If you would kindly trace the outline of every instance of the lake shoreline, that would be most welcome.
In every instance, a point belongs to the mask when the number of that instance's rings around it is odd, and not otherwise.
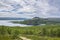
[[[24,21],[22,20],[0,20],[0,25],[7,26],[19,26],[24,27],[29,25],[22,24],[18,24],[10,22],[13,21]]]

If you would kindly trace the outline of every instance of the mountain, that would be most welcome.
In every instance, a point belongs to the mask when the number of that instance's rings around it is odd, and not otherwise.
[[[28,20],[25,18],[17,18],[5,17],[0,17],[0,20]]]
[[[21,24],[19,23],[24,24],[30,25],[34,25],[37,26],[35,25],[46,24],[50,24],[48,25],[53,24],[60,24],[60,18],[44,18],[34,17],[34,18],[22,21],[13,21],[13,23],[16,23]]]
[[[48,21],[56,22],[60,22],[60,18],[47,18]]]

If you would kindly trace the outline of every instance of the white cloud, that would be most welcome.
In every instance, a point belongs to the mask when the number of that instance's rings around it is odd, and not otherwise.
[[[29,18],[37,16],[42,17],[51,17],[52,14],[51,13],[57,14],[55,13],[57,13],[59,9],[57,7],[53,6],[48,3],[48,0],[36,0],[38,1],[34,0],[10,0],[12,1],[8,0],[9,2],[5,3],[7,2],[4,2],[0,1],[0,5],[2,4],[3,5],[5,5],[3,7],[1,6],[0,7],[0,10],[4,10],[9,11],[11,12],[0,12],[0,17],[24,17]],[[14,6],[16,3],[20,5],[21,7],[22,5],[22,8],[18,8],[16,11],[12,11],[10,10],[17,9],[15,8],[12,6],[11,7],[12,3]],[[25,14],[17,14],[20,12],[25,12],[23,13]],[[32,13],[30,15],[29,11],[30,12]],[[52,18],[54,16],[53,14]],[[24,13],[27,12],[29,13]],[[16,5],[16,7],[17,7],[17,6]],[[50,16],[50,14],[51,14],[51,15]],[[7,1],[7,0],[6,0],[6,1]]]
[[[7,3],[0,2],[0,10],[7,10],[5,11],[12,10],[14,8],[12,7],[11,6],[6,4]]]
[[[35,11],[34,7],[29,6],[25,6],[22,8],[18,9],[17,13],[18,12],[34,12]]]

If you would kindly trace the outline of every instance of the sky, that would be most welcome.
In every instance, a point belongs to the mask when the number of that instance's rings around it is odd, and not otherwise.
[[[52,19],[52,17],[56,18],[60,18],[60,0],[0,0],[0,17],[10,17],[23,18],[30,18],[37,17],[50,18],[51,17]]]

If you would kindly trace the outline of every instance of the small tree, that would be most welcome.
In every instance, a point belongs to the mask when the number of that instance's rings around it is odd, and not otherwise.
[[[55,36],[54,30],[52,28],[50,31],[50,35],[48,35],[52,37]]]
[[[57,37],[60,37],[60,29],[57,29],[57,35],[56,33]]]
[[[43,28],[40,33],[41,36],[45,36],[47,34],[47,30],[44,28]]]
[[[7,30],[6,29],[4,26],[1,26],[0,33],[1,35],[5,35]]]
[[[15,30],[12,36],[13,39],[16,39],[20,37],[17,35],[19,35],[19,31],[17,30]]]

